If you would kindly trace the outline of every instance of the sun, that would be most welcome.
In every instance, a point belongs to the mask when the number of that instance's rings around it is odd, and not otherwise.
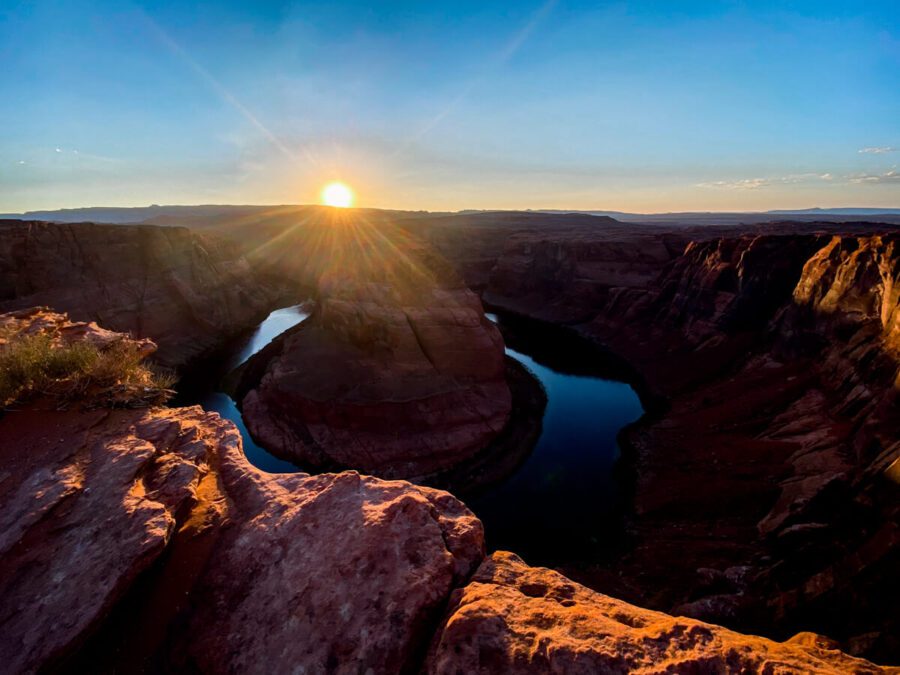
[[[354,194],[351,188],[342,182],[331,182],[322,189],[321,196],[321,200],[324,205],[335,207],[344,208],[352,206],[354,201]]]

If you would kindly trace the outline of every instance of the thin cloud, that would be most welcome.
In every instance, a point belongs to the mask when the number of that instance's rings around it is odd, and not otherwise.
[[[858,151],[861,154],[885,154],[894,152],[898,151],[898,147],[888,146],[875,146],[863,148]]]
[[[850,180],[852,183],[863,184],[889,184],[900,183],[900,173],[895,168],[880,174],[863,174],[851,177]]]
[[[834,181],[834,176],[830,173],[805,173],[774,177],[761,177],[733,180],[723,180],[697,183],[696,187],[715,189],[740,190],[758,190],[777,185],[794,184],[815,181]]]

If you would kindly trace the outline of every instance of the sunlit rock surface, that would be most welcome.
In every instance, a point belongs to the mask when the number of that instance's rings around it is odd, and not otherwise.
[[[199,236],[184,228],[128,225],[58,224],[42,222],[0,221],[0,312],[42,305],[66,312],[76,321],[97,321],[106,328],[154,340],[159,347],[156,359],[167,366],[179,366],[221,345],[229,337],[254,326],[274,305],[279,292],[252,270],[234,246],[211,236]]]
[[[0,347],[22,337],[41,335],[51,338],[55,344],[62,345],[83,341],[102,349],[122,340],[127,340],[137,346],[140,353],[148,357],[156,352],[158,346],[149,339],[136,340],[117,332],[102,328],[95,322],[87,322],[71,321],[67,314],[57,312],[45,307],[32,307],[25,309],[0,314]]]
[[[251,672],[373,673],[432,672],[621,672],[685,667],[766,669],[776,672],[879,672],[872,664],[846,657],[815,636],[801,637],[796,645],[783,645],[636,608],[589,591],[555,573],[526,566],[508,553],[485,560],[483,526],[459,501],[446,492],[346,472],[320,475],[263,473],[248,464],[235,426],[197,407],[172,409],[60,411],[34,400],[30,406],[6,412],[0,420],[0,657],[9,672]],[[43,309],[0,316],[0,327],[26,332],[49,331],[61,341],[128,339],[91,324],[74,324]]]
[[[871,673],[890,672],[865,661],[846,656],[823,639],[807,634],[783,643],[737,633],[712,625],[642,609],[590,590],[549,569],[529,567],[513,554],[498,551],[484,561],[467,586],[453,593],[445,622],[432,645],[425,670],[433,674],[482,673],[556,673],[592,675],[596,673],[819,673]]]

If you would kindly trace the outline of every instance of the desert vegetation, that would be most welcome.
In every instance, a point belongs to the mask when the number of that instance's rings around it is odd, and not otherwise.
[[[0,405],[7,408],[34,398],[45,398],[55,402],[57,407],[64,408],[75,403],[89,407],[143,407],[165,403],[172,394],[171,388],[175,380],[173,374],[143,363],[144,355],[136,343],[123,339],[103,347],[86,341],[65,342],[50,334],[40,333],[31,335],[13,334],[4,336],[0,348]]]

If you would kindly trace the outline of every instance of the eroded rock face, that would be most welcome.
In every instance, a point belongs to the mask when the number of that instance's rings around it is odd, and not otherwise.
[[[157,345],[150,339],[134,340],[122,334],[102,328],[95,322],[72,322],[66,314],[62,314],[45,307],[32,307],[26,309],[0,314],[0,347],[9,342],[24,336],[45,335],[60,344],[67,344],[84,341],[98,348],[103,349],[123,339],[129,340],[138,347],[139,353],[149,357],[157,351]]]
[[[635,545],[608,575],[571,564],[564,572],[600,589],[652,607],[780,637],[805,627],[837,637],[846,648],[882,660],[895,660],[900,652],[892,610],[898,593],[890,570],[900,558],[896,489],[900,467],[897,334],[897,233],[877,234],[878,226],[847,226],[849,234],[831,235],[842,226],[814,226],[806,234],[748,234],[739,230],[727,238],[704,232],[646,282],[610,286],[589,309],[579,305],[589,318],[577,330],[626,358],[642,379],[646,391],[668,400],[658,419],[648,419],[627,431],[625,456],[635,475],[634,512],[628,524]],[[558,281],[556,272],[548,275],[515,275],[524,291],[509,280],[488,295],[500,305],[539,318],[550,318],[526,287],[549,288]],[[562,297],[585,298],[575,281],[563,284]],[[776,229],[795,233],[803,228],[781,223]],[[503,264],[504,276],[516,266]]]
[[[298,664],[328,672],[355,672],[370,666],[378,672],[399,672],[414,658],[451,589],[467,576],[483,555],[482,526],[457,500],[442,492],[347,473],[316,476],[263,474],[246,463],[235,427],[198,408],[133,412],[56,413],[48,411],[9,413],[0,422],[3,480],[0,486],[4,530],[0,550],[3,634],[0,653],[11,672],[30,671],[72,655],[152,566],[165,564],[164,573],[143,577],[152,588],[128,606],[132,630],[119,638],[134,648],[123,651],[125,660],[164,656],[173,663],[192,663],[205,672],[268,672],[289,670]],[[164,632],[153,645],[136,634],[176,620],[190,622],[189,641],[167,647]],[[184,575],[190,577],[184,596],[170,591]],[[212,537],[211,544],[196,545],[203,536]]]
[[[349,473],[308,476],[267,476],[248,468],[242,456],[229,455],[222,466],[225,491],[236,502],[230,517],[236,524],[224,534],[195,598],[186,652],[203,672],[274,672],[305,666],[311,672],[400,672],[412,670],[451,590],[465,580],[483,555],[482,526],[462,504],[446,493]]]
[[[175,515],[192,501],[217,439],[204,424],[204,415],[196,410],[187,413],[171,411],[151,413],[67,412],[40,411],[7,413],[0,423],[0,449],[4,479],[0,484],[3,519],[0,568],[3,601],[0,606],[4,628],[0,654],[9,672],[31,672],[71,654],[103,620],[137,578],[162,554],[178,524]]]
[[[684,241],[675,236],[662,236],[636,227],[634,233],[624,234],[618,229],[604,228],[598,225],[590,230],[558,233],[551,236],[546,232],[520,233],[509,237],[490,274],[485,296],[488,302],[540,319],[568,323],[584,322],[594,316],[597,308],[608,302],[610,291],[634,288],[645,288],[684,245]]]
[[[280,293],[256,274],[234,248],[213,237],[203,237],[177,227],[99,225],[90,223],[56,224],[41,222],[1,221],[0,226],[0,312],[42,305],[66,312],[77,321],[96,321],[109,329],[152,339],[160,346],[156,358],[166,366],[179,366],[219,345],[230,336],[251,327],[271,309]]]
[[[705,668],[744,667],[816,672],[879,672],[872,664],[846,657],[817,636],[802,636],[795,647],[743,636],[716,627],[645,611],[591,592],[550,571],[529,568],[510,554],[497,554],[485,562],[482,524],[449,493],[356,474],[265,474],[247,463],[236,427],[199,407],[174,409],[66,411],[39,408],[36,402],[31,408],[5,413],[0,422],[0,656],[9,672],[69,671],[393,673],[421,671],[431,643],[430,672],[524,671],[607,672],[687,666]],[[0,316],[0,325],[34,331],[51,330],[63,340],[128,339],[92,325],[73,324],[45,311]],[[449,598],[451,614],[441,626]]]
[[[356,240],[375,235],[354,230],[343,239],[331,232],[325,260],[340,261],[317,269],[318,303],[310,319],[283,341],[260,379],[243,399],[242,409],[248,428],[264,447],[305,467],[350,468],[387,477],[419,478],[449,468],[475,454],[503,430],[511,411],[511,395],[505,376],[503,341],[496,327],[485,316],[479,299],[454,277],[443,260],[413,240],[397,237],[382,247],[357,249]]]
[[[845,656],[826,641],[808,633],[784,643],[746,635],[694,620],[642,609],[590,590],[549,569],[529,567],[513,554],[498,551],[484,561],[467,586],[454,592],[445,622],[432,644],[425,671],[437,674],[476,673],[564,673],[569,674],[695,672],[838,673],[870,673],[889,672],[865,661]]]

